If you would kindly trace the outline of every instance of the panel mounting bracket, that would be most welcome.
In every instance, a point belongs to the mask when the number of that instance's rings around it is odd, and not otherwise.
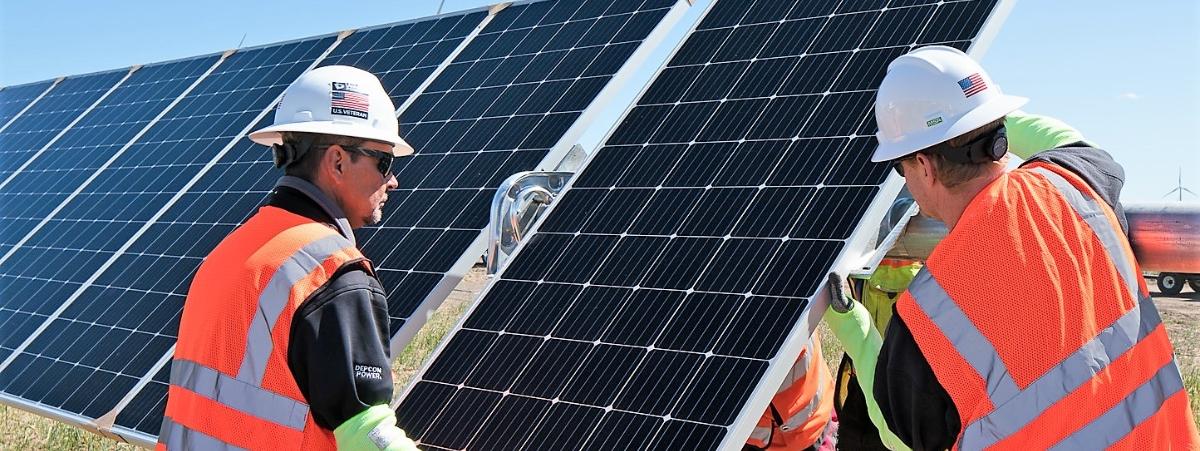
[[[489,15],[494,15],[512,5],[512,2],[501,2],[503,3],[498,3],[492,6],[489,10]]]
[[[489,245],[487,255],[488,276],[496,274],[524,237],[529,228],[546,210],[554,201],[575,173],[565,171],[524,171],[512,175],[501,184],[493,199],[490,211],[490,224]]]

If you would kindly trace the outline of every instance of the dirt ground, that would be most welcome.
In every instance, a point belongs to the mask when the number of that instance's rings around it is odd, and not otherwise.
[[[1181,368],[1189,368],[1200,369],[1200,294],[1194,291],[1189,287],[1184,287],[1182,292],[1174,296],[1166,296],[1161,294],[1153,280],[1148,279],[1147,283],[1151,293],[1167,327],[1168,334],[1175,348]]]

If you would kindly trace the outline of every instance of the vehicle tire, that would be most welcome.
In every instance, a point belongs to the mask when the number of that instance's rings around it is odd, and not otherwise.
[[[1193,278],[1188,281],[1188,284],[1194,292],[1199,293],[1200,293],[1200,278]]]
[[[1182,291],[1184,280],[1179,274],[1169,273],[1161,273],[1157,279],[1157,284],[1161,293],[1165,295],[1173,296],[1178,294]]]

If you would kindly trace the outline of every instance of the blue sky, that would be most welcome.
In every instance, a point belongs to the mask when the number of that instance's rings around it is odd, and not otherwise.
[[[1127,179],[1124,201],[1157,201],[1177,185],[1177,171],[1183,167],[1183,185],[1200,193],[1200,144],[1195,137],[1200,125],[1200,1],[1166,0],[1151,2],[1062,0],[1020,0],[982,62],[1006,92],[1032,98],[1025,110],[1060,117],[1111,152],[1126,167]],[[42,0],[0,3],[0,85],[11,85],[222,51],[239,45],[251,46],[432,15],[439,9],[439,0],[373,1],[342,2],[225,0],[197,2],[150,1],[98,2]],[[455,11],[493,3],[485,0],[445,0],[444,11]],[[694,12],[706,3],[700,0]]]

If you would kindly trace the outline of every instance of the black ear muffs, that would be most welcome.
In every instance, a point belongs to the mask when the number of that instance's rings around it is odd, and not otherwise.
[[[285,168],[290,164],[298,160],[299,155],[295,148],[295,146],[289,143],[284,143],[280,144],[275,144],[272,146],[274,166],[278,168]]]
[[[948,161],[964,164],[968,163],[979,164],[998,161],[1004,157],[1008,151],[1008,144],[1005,127],[1001,126],[994,132],[985,134],[961,147],[956,147],[945,144],[939,145],[935,152],[939,153]]]
[[[970,163],[986,163],[1000,160],[1007,153],[1008,147],[1008,143],[1005,128],[1002,126],[995,131],[984,135],[967,145],[967,152],[966,153]]]
[[[313,147],[314,139],[306,134],[300,134],[301,136],[287,140],[282,143],[273,145],[272,150],[275,167],[280,168],[286,168],[290,165],[300,161],[309,150]]]

